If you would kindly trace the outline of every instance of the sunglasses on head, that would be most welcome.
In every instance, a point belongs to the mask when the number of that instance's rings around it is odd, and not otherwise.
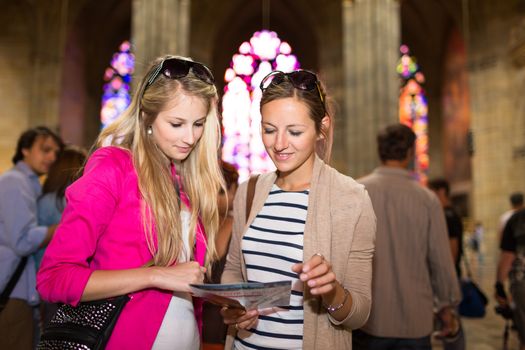
[[[146,88],[150,86],[156,79],[161,72],[166,77],[172,79],[179,79],[188,75],[190,69],[197,78],[208,84],[213,85],[215,80],[209,68],[199,62],[187,60],[179,58],[170,58],[162,61],[154,71],[151,76],[147,81]]]
[[[290,82],[293,87],[305,91],[312,91],[317,89],[320,99],[324,108],[324,99],[319,85],[319,81],[315,73],[307,70],[297,70],[289,73],[285,73],[281,71],[274,71],[265,76],[262,80],[260,84],[260,88],[263,92],[271,85],[278,85],[286,80]]]

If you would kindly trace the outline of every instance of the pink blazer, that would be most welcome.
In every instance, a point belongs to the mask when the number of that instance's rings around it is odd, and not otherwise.
[[[43,299],[52,302],[60,302],[75,305],[79,303],[88,279],[93,271],[99,269],[107,270],[137,268],[152,259],[146,240],[141,219],[141,207],[142,203],[138,187],[138,180],[129,151],[116,147],[103,147],[93,153],[86,165],[83,176],[68,188],[66,192],[67,204],[60,224],[46,252],[37,276],[37,288]],[[120,316],[107,346],[107,350],[116,349],[151,349],[172,296],[172,292],[155,289],[148,289],[129,294],[131,298]],[[202,266],[206,251],[206,240],[201,223],[198,225],[195,258]],[[199,326],[201,325],[202,302],[195,301],[195,311]],[[181,196],[184,203],[189,204],[187,196],[182,191]]]

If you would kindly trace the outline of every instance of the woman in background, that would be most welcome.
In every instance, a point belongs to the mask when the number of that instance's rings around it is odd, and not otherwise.
[[[224,161],[220,161],[223,176],[226,183],[226,193],[221,189],[218,199],[218,206],[220,218],[219,230],[216,239],[216,246],[219,260],[213,264],[210,283],[220,283],[221,277],[225,264],[233,226],[233,201],[238,185],[238,181],[239,175],[237,169],[231,164]],[[211,303],[205,303],[203,311],[203,350],[223,350],[227,331],[227,327],[224,323],[220,314],[220,307]]]
[[[46,226],[55,225],[59,223],[66,204],[65,193],[66,188],[78,178],[81,174],[81,169],[85,162],[87,154],[85,150],[72,146],[66,146],[57,159],[50,168],[43,186],[42,195],[38,200],[37,204],[38,224]],[[41,313],[42,327],[45,327],[51,319],[57,308],[55,304],[42,301],[40,309]],[[34,254],[36,267],[38,272],[45,248],[39,250]]]

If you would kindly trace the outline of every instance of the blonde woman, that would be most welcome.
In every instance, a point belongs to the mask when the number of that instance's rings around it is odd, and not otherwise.
[[[201,305],[193,302],[189,290],[189,283],[202,283],[206,269],[216,256],[214,237],[218,228],[217,195],[224,186],[216,155],[219,145],[219,124],[217,114],[217,94],[212,73],[202,64],[182,57],[166,56],[154,61],[141,81],[129,107],[119,119],[102,131],[95,144],[95,149],[85,166],[83,176],[67,189],[67,204],[55,238],[46,251],[38,277],[38,290],[46,301],[76,305],[81,301],[89,301],[127,294],[131,296],[117,322],[106,349],[200,349],[199,333]],[[155,263],[153,267],[141,267],[151,260]]]

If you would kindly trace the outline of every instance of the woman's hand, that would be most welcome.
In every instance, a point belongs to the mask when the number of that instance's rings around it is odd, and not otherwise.
[[[315,254],[310,259],[303,263],[297,263],[292,266],[292,271],[293,271],[299,274],[299,279],[305,283],[310,289],[310,294],[324,297],[328,294],[333,294],[336,288],[337,282],[335,274],[332,270],[331,264],[320,254]]]
[[[190,292],[189,284],[198,284],[203,283],[205,275],[206,268],[200,266],[198,262],[194,261],[182,263],[167,267],[152,267],[153,271],[153,285],[157,288],[166,290],[182,292]]]
[[[259,313],[257,309],[249,310],[245,310],[234,308],[223,307],[220,312],[224,320],[224,323],[228,325],[234,325],[238,329],[249,329],[253,327],[257,322]]]

